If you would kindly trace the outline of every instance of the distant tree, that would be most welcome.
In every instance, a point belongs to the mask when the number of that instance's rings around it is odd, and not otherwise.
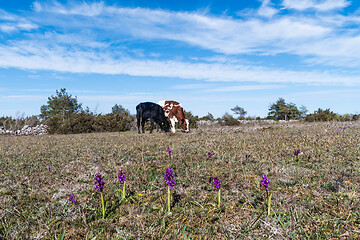
[[[81,111],[81,112],[86,114],[97,115],[95,112],[91,111],[89,107],[87,105],[86,108]]]
[[[235,107],[231,109],[234,113],[235,114],[239,115],[239,118],[243,118],[241,119],[245,118],[245,116],[247,113],[244,108],[240,107],[237,105]]]
[[[126,109],[121,105],[115,104],[112,108],[112,114],[128,115],[130,115],[130,111],[127,109]]]
[[[59,90],[61,91],[56,90],[56,96],[54,96],[48,97],[47,105],[45,105],[41,106],[41,111],[40,118],[44,119],[48,119],[54,117],[60,117],[63,121],[70,116],[75,113],[80,113],[82,110],[82,104],[78,104],[77,97],[72,97],[72,95],[66,92],[66,88],[63,88]]]
[[[299,110],[300,112],[300,117],[302,118],[306,117],[306,116],[308,112],[307,108],[306,107],[302,105]]]
[[[301,113],[294,103],[286,103],[284,99],[283,98],[279,98],[277,101],[269,106],[269,111],[268,115],[270,118],[274,118],[278,120],[284,120],[297,119],[301,117]]]
[[[284,109],[286,107],[286,103],[284,99],[283,98],[279,98],[276,102],[271,105],[270,104],[269,111],[268,116],[269,116],[273,117],[277,119],[283,117],[280,113],[282,109]]]
[[[209,112],[208,113],[206,116],[204,116],[198,120],[209,120],[213,121],[214,120],[214,116]]]

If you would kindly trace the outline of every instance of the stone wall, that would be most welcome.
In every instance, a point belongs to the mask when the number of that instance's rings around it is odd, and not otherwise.
[[[0,134],[19,135],[40,135],[47,134],[48,125],[41,124],[34,127],[29,126],[31,125],[26,125],[20,130],[6,130],[2,127],[0,127]]]

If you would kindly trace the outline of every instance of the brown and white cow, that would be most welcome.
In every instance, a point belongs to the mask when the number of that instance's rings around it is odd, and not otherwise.
[[[189,132],[189,119],[185,118],[184,112],[181,104],[175,101],[165,100],[163,101],[159,101],[158,104],[159,105],[164,109],[165,116],[169,118],[172,126],[172,132],[174,133],[176,132],[175,127],[176,122],[180,122],[181,127],[185,132]]]

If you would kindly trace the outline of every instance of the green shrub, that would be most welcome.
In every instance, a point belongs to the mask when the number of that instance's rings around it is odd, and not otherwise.
[[[241,124],[239,121],[229,114],[227,113],[226,112],[220,120],[220,124],[222,125],[229,126],[237,126]]]
[[[190,130],[193,129],[198,128],[197,123],[197,122],[199,119],[199,117],[198,116],[194,116],[191,112],[188,112],[184,111],[185,117],[189,119],[189,124]]]
[[[335,113],[331,111],[330,110],[330,109],[323,110],[320,108],[312,114],[310,114],[305,117],[305,121],[309,122],[324,121],[334,121],[341,120],[339,116]]]
[[[96,115],[89,113],[81,112],[83,113],[73,114],[69,117],[63,121],[60,116],[56,116],[47,120],[46,123],[49,128],[48,132],[51,134],[57,133],[58,134],[73,134],[80,133],[103,132],[113,132],[130,130],[134,119],[133,115],[116,114]]]
[[[200,118],[198,119],[201,120],[211,121],[215,120],[213,115],[212,115],[209,111],[207,115]]]
[[[94,127],[97,132],[111,132],[126,131],[131,129],[132,123],[134,121],[134,117],[130,115],[120,114],[114,114],[110,113],[110,114],[103,115],[99,115],[94,123]]]
[[[351,120],[354,121],[360,120],[360,115],[359,114],[355,114],[353,115]]]

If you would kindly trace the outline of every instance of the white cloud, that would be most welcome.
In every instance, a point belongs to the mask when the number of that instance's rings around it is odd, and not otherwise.
[[[75,3],[68,6],[64,6],[64,5],[56,1],[52,1],[51,4],[47,4],[39,2],[40,1],[35,1],[33,4],[33,9],[37,12],[42,12],[42,11],[62,14],[77,15],[89,16],[91,17],[96,16],[102,13],[104,9],[104,3],[102,2],[96,2],[88,3],[84,1],[83,2],[79,4],[75,4]]]
[[[209,88],[209,84],[184,84],[182,85],[176,85],[171,88],[174,89],[187,90],[200,89],[204,89]],[[212,86],[211,84],[210,86]]]
[[[344,8],[348,6],[350,3],[350,1],[344,0],[284,0],[283,3],[284,7],[290,9],[300,10],[301,11],[309,9],[315,9],[319,11],[328,11],[340,8]]]
[[[329,37],[318,41],[311,44],[307,44],[303,43],[295,46],[289,47],[295,53],[301,55],[308,56],[306,61],[310,63],[321,64],[336,66],[345,66],[349,68],[355,68],[360,66],[360,35],[358,36],[345,36],[333,38]]]
[[[101,35],[119,39],[129,37],[141,40],[172,40],[184,42],[190,45],[224,54],[258,54],[273,55],[281,53],[295,54],[308,58],[307,62],[329,65],[348,66],[349,61],[353,65],[360,65],[360,56],[355,45],[352,51],[347,51],[348,46],[353,46],[360,34],[357,29],[344,29],[344,25],[359,24],[359,19],[354,16],[343,16],[339,15],[327,16],[304,16],[292,15],[272,17],[277,11],[269,0],[262,0],[262,4],[255,16],[239,19],[221,16],[212,16],[197,12],[174,12],[163,10],[156,10],[140,8],[124,8],[112,6],[106,6],[103,2],[66,5],[55,2],[51,4],[45,4],[38,2],[34,2],[34,9],[43,14],[52,14],[48,24],[61,27],[68,33],[60,35],[52,32],[49,38],[58,43],[72,45],[77,44],[81,47],[97,47],[102,48],[111,47],[105,45]],[[296,1],[287,0],[283,2],[287,8],[302,9],[313,8],[324,10],[348,5],[349,1],[316,1],[312,0]],[[267,19],[259,18],[257,15],[262,15],[273,18]],[[82,36],[77,36],[77,32],[81,32]],[[70,21],[63,21],[65,16]],[[341,62],[336,58],[341,57]],[[86,33],[82,29],[87,29]]]
[[[6,33],[10,33],[16,31],[23,31],[21,30],[29,31],[37,28],[37,25],[29,23],[22,22],[16,23],[11,22],[9,23],[5,23],[0,25],[0,30]]]
[[[16,27],[12,25],[2,24],[0,26],[0,30],[3,32],[9,33],[15,31],[16,29]]]
[[[5,11],[0,9],[0,20],[2,20],[2,22],[0,25],[0,31],[7,33],[11,33],[17,31],[23,31],[21,30],[29,31],[37,28],[38,26],[35,24],[22,17],[17,16],[13,14],[11,14]]]
[[[265,68],[259,68],[240,62],[238,54],[275,55],[281,53],[291,54],[303,57],[307,63],[352,67],[360,67],[360,34],[358,28],[346,29],[343,25],[359,24],[359,19],[355,16],[302,16],[296,15],[278,16],[270,0],[263,0],[256,16],[238,19],[224,16],[216,16],[198,12],[176,12],[138,8],[124,8],[106,5],[102,2],[70,4],[66,5],[55,1],[45,4],[37,1],[32,5],[36,13],[27,20],[22,17],[2,12],[4,16],[14,22],[0,25],[1,31],[32,30],[45,23],[53,29],[61,29],[61,34],[55,30],[43,33],[35,32],[28,33],[24,41],[11,40],[0,45],[0,66],[40,70],[38,69],[68,72],[115,74],[128,74],[134,76],[176,77],[190,79],[203,79],[211,81],[237,81],[319,83],[337,83],[358,84],[358,77],[349,77],[343,74],[329,74],[325,72],[307,72]],[[142,49],[133,49],[134,54],[126,54],[126,42],[122,45],[117,42],[127,38],[138,41],[160,40],[168,44],[167,40],[172,40],[220,53],[213,57],[201,58],[202,63],[196,60],[192,63],[181,60],[161,60],[160,54],[146,52]],[[287,0],[282,3],[288,8],[299,9],[315,8],[320,9],[334,9],[341,6],[345,7],[350,3],[344,0],[334,1],[317,1],[313,0],[295,1]],[[128,57],[129,55],[143,56],[141,58]],[[259,18],[259,14],[270,18]]]
[[[80,31],[84,28],[100,30],[118,37],[129,35],[138,39],[156,39],[173,40],[185,42],[191,45],[200,47],[222,53],[229,54],[237,54],[269,51],[268,46],[274,46],[270,51],[274,53],[286,51],[287,42],[298,42],[321,37],[332,31],[328,26],[324,26],[313,20],[308,18],[285,17],[277,18],[271,21],[253,18],[243,20],[225,17],[220,17],[210,16],[196,12],[174,12],[163,10],[155,10],[139,8],[119,8],[106,6],[100,3],[88,4],[84,3],[79,5],[66,6],[56,3],[53,5],[42,5],[37,2],[36,9],[45,13],[57,13],[61,16],[53,16],[49,20],[51,24],[57,25],[60,24],[64,29],[78,27]],[[269,0],[264,0],[262,6],[259,11],[264,15],[270,17],[269,4]],[[62,21],[63,15],[71,15],[71,21]],[[91,19],[81,18],[75,17],[80,14],[87,16],[91,16]]]
[[[235,86],[219,87],[208,89],[205,91],[212,92],[230,92],[249,91],[253,91],[266,90],[284,88],[284,86],[282,85],[246,85],[242,86],[236,85]]]
[[[258,13],[260,16],[271,17],[278,13],[279,11],[279,10],[269,6],[271,2],[271,0],[261,0],[262,2],[262,4],[260,8],[258,9]]]
[[[6,21],[15,21],[19,18],[17,16],[9,13],[1,9],[0,10],[0,19]]]
[[[0,67],[7,68],[11,67],[32,70],[46,70],[75,73],[123,74],[134,76],[166,77],[213,81],[243,82],[280,83],[290,82],[294,83],[311,84],[315,83],[326,84],[359,84],[360,80],[359,76],[348,76],[340,74],[331,74],[326,72],[275,70],[269,68],[233,63],[219,63],[215,62],[205,63],[196,63],[172,60],[170,61],[148,60],[129,58],[119,58],[111,53],[106,51],[101,53],[74,49],[66,49],[62,47],[30,42],[24,41],[15,43],[12,47],[0,45]]]
[[[48,96],[44,96],[26,95],[9,95],[5,96],[0,96],[0,102],[23,102],[40,101],[46,101],[47,97]]]

